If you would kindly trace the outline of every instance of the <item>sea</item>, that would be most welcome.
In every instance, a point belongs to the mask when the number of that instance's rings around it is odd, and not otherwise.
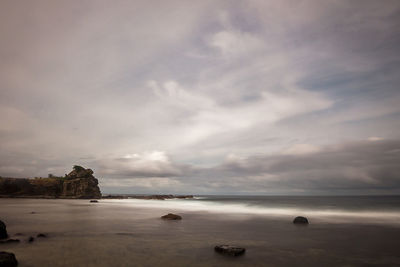
[[[0,199],[0,220],[6,223],[10,238],[19,239],[19,243],[0,244],[0,250],[14,253],[21,266],[203,266],[400,266],[400,196],[214,196],[199,195],[191,199],[148,200],[140,199],[102,199],[97,203],[91,203],[87,200],[75,199]],[[242,247],[246,249],[245,255],[237,257],[222,255],[214,251],[214,246],[228,244]],[[182,216],[182,221],[165,221],[160,217],[168,213],[173,213]],[[292,220],[297,216],[308,217],[309,225],[295,225]],[[45,238],[36,237],[41,233],[46,234]],[[34,237],[34,242],[28,242],[30,237]]]

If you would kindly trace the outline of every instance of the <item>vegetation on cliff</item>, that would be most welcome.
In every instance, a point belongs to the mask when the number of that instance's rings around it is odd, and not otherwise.
[[[22,178],[0,178],[0,196],[7,197],[37,197],[60,198],[101,198],[101,194],[98,185],[98,181],[93,175],[93,171],[90,169],[86,169],[75,164],[72,171],[64,177],[56,177],[52,175],[47,178],[36,177],[32,179]]]

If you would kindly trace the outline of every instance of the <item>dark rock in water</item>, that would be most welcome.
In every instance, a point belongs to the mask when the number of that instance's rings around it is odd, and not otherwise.
[[[34,237],[30,236],[32,237],[29,237],[28,242],[30,243],[34,241],[35,240]]]
[[[8,239],[6,240],[0,240],[0,244],[9,243],[17,243],[21,241],[18,239]]]
[[[45,238],[48,236],[46,234],[40,233],[38,235],[37,233],[37,238]]]
[[[233,256],[237,256],[241,255],[245,253],[245,248],[235,246],[227,245],[216,245],[214,249],[216,252]]]
[[[18,261],[16,259],[15,255],[13,253],[5,252],[0,252],[0,266],[5,267],[13,267],[18,265]]]
[[[90,200],[90,203],[98,203],[98,200]]]
[[[0,239],[6,239],[8,236],[5,223],[4,222],[0,220]]]
[[[295,224],[307,224],[309,223],[307,218],[302,216],[299,216],[297,217],[293,220],[294,225]]]
[[[162,219],[171,220],[181,220],[182,218],[181,216],[174,214],[170,213],[161,217]]]

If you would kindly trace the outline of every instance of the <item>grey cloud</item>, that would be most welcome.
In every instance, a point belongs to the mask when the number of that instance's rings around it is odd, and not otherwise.
[[[272,188],[283,193],[296,192],[311,192],[337,194],[352,192],[362,193],[363,190],[384,193],[397,193],[400,189],[400,179],[399,175],[400,167],[398,163],[400,159],[400,141],[396,140],[389,141],[370,141],[333,145],[322,148],[319,152],[296,155],[280,155],[260,156],[243,159],[231,160],[219,166],[206,170],[206,174],[212,174],[217,182],[225,181],[228,187],[232,178],[237,183],[237,187],[247,190],[259,189],[268,191]],[[220,190],[223,190],[223,182]]]
[[[91,167],[117,191],[134,184],[130,179],[140,182],[144,188],[156,190],[157,183],[176,188],[205,192],[234,192],[242,190],[273,193],[288,190],[318,190],[322,188],[369,190],[395,186],[393,158],[366,151],[363,159],[361,150],[374,144],[350,145],[335,150],[323,149],[314,155],[279,155],[297,143],[324,148],[330,144],[347,144],[373,136],[399,140],[399,115],[400,6],[398,1],[264,1],[252,0],[240,2],[214,1],[97,1],[13,1],[4,0],[0,4],[0,148],[0,176],[44,176],[48,173],[63,174],[75,163]],[[148,151],[158,151],[168,156],[160,159],[146,158]],[[230,154],[238,155],[237,161],[222,162]],[[379,154],[383,141],[372,148]],[[375,156],[377,165],[371,164]]]

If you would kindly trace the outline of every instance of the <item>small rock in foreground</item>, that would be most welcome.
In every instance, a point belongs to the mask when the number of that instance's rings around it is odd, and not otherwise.
[[[302,216],[299,216],[297,217],[293,220],[294,225],[295,224],[307,224],[309,223],[307,218]]]
[[[214,249],[216,252],[233,256],[237,256],[241,255],[245,253],[245,248],[228,245],[216,245]]]
[[[48,236],[46,234],[40,233],[38,235],[37,233],[37,238],[45,238]]]
[[[5,223],[4,222],[0,220],[0,239],[6,239],[8,236]]]
[[[13,267],[18,265],[18,261],[16,259],[15,255],[13,253],[5,252],[0,252],[0,266],[9,267]]]
[[[98,200],[90,200],[90,203],[98,203]]]
[[[34,241],[35,240],[34,237],[30,236],[32,237],[29,237],[28,242],[30,243]]]
[[[171,220],[181,220],[182,218],[181,216],[174,214],[170,213],[161,217],[162,219]]]
[[[0,244],[9,243],[17,243],[21,241],[18,239],[8,239],[6,240],[0,240]]]

